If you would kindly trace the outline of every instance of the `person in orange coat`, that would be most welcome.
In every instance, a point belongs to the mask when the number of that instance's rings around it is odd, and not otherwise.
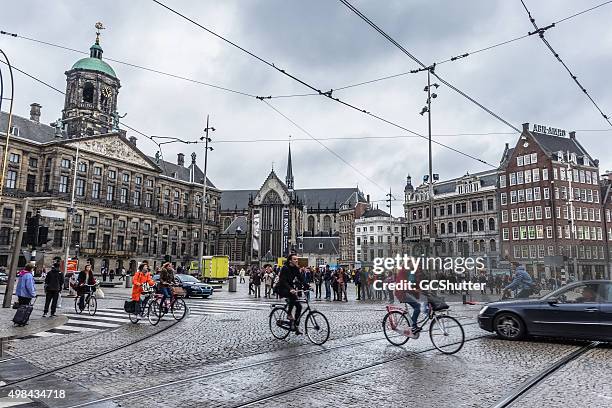
[[[131,297],[133,301],[140,301],[140,297],[143,291],[143,284],[147,283],[152,286],[155,286],[155,282],[153,279],[149,270],[149,266],[147,261],[143,261],[139,266],[138,269],[133,278],[133,284],[132,293]]]

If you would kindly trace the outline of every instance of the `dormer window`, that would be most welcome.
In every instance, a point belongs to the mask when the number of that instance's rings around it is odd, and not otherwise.
[[[15,136],[19,136],[19,128],[15,126],[12,126],[10,130],[10,133]]]
[[[572,163],[577,164],[577,155],[575,153],[571,153],[571,160],[570,160]]]

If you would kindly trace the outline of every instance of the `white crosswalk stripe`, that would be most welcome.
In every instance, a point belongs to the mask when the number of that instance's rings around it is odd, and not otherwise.
[[[44,332],[37,333],[24,338],[48,337],[74,333],[89,332],[112,329],[129,322],[129,318],[122,308],[99,308],[94,317],[85,313],[78,315],[73,312],[67,312],[68,322],[62,325]],[[189,310],[189,318],[199,317],[209,315],[220,315],[239,312],[246,312],[256,310],[268,310],[271,304],[279,301],[269,299],[259,300],[203,299],[185,299]],[[165,316],[163,320],[172,320],[172,316]]]
[[[128,315],[121,309],[99,308],[94,317],[85,313],[77,315],[73,312],[66,313],[68,320],[65,324],[52,329],[25,337],[24,339],[40,337],[47,337],[74,333],[89,332],[116,328],[130,321]]]

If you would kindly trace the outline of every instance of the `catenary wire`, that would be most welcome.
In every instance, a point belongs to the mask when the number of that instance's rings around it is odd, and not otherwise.
[[[338,0],[358,16],[380,34],[415,62],[423,68],[427,68],[427,66],[386,33],[371,20],[346,0]],[[447,86],[467,99],[495,118],[516,131],[520,133],[520,130],[497,114],[487,108],[475,99],[440,77],[433,68],[430,70],[432,75]],[[435,68],[435,64],[431,66]]]
[[[331,91],[323,91],[310,84],[261,57],[246,49],[206,27],[200,23],[170,7],[157,0],[152,1],[176,15],[193,24],[230,45],[240,50],[281,73],[317,93],[341,104],[351,109],[358,111],[385,123],[403,130],[427,140],[427,137],[394,122],[347,102],[333,96]],[[459,154],[474,160],[492,167],[496,168],[498,167],[470,154],[459,150],[438,141],[432,140],[433,143],[446,148]],[[501,119],[505,123],[518,132],[520,132],[519,128],[514,127]],[[266,98],[260,97],[264,103]],[[468,98],[470,97],[464,94]]]
[[[531,22],[539,36],[542,41],[550,51],[553,55],[565,69],[576,84],[585,95],[589,99],[593,105],[599,112],[609,125],[612,126],[612,122],[608,116],[607,116],[582,84],[568,66],[563,60],[560,56],[558,52],[554,49],[545,37],[545,32],[550,26],[542,28],[538,27],[536,22],[526,4],[524,0],[520,0]]]

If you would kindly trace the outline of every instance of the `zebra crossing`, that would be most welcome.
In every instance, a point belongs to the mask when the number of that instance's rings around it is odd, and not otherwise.
[[[95,316],[91,316],[85,313],[81,314],[67,313],[68,320],[65,324],[52,329],[22,338],[27,339],[56,336],[69,334],[107,330],[117,328],[126,323],[130,323],[129,317],[122,308],[98,308]],[[246,312],[256,310],[269,310],[269,304],[274,302],[265,300],[260,301],[248,300],[241,301],[217,299],[204,299],[200,300],[190,299],[185,300],[189,310],[188,319],[191,318],[209,315],[219,315],[238,312]],[[164,320],[172,318],[167,316]]]

